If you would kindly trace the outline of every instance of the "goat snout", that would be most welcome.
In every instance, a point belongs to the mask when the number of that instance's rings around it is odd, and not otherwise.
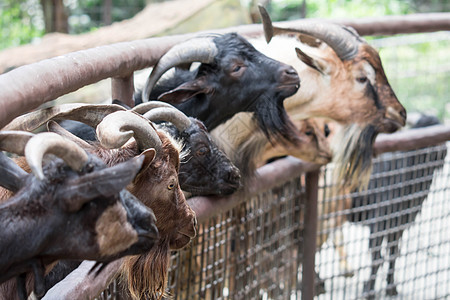
[[[287,65],[283,65],[280,69],[280,77],[281,81],[285,84],[300,84],[300,79],[296,70],[291,66]]]
[[[284,64],[279,68],[278,79],[279,84],[278,88],[285,98],[292,95],[295,94],[300,86],[300,79],[298,74],[296,70],[291,66]]]
[[[391,133],[396,131],[405,125],[406,121],[406,110],[403,108],[397,111],[396,109],[390,106],[386,108],[386,110],[383,121],[381,127],[381,132],[384,132]]]

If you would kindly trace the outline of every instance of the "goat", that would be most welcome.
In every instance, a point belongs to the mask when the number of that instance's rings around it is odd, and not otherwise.
[[[151,123],[140,115],[130,111],[118,111],[104,117],[97,127],[97,134],[100,144],[95,142],[86,147],[88,151],[97,155],[109,165],[113,165],[122,161],[126,161],[139,154],[155,156],[154,161],[144,162],[144,166],[128,189],[135,196],[154,211],[160,236],[159,242],[147,254],[126,258],[122,266],[122,272],[127,281],[129,290],[133,297],[138,298],[146,297],[151,298],[159,298],[164,294],[165,290],[170,251],[180,249],[187,245],[196,234],[196,222],[195,213],[188,205],[178,183],[178,173],[180,162],[180,155],[182,146],[161,131],[156,131]],[[136,140],[129,142],[122,147],[118,148],[129,140],[134,135]],[[77,139],[79,143],[87,143],[73,135],[71,139]],[[53,126],[52,130],[62,130]],[[111,151],[103,146],[113,148]]]
[[[331,144],[333,148],[333,159],[340,168],[336,168],[337,181],[346,183],[353,188],[367,183],[370,172],[371,160],[373,152],[372,145],[378,132],[394,132],[405,124],[406,114],[404,107],[400,104],[388,82],[377,51],[365,42],[353,29],[330,23],[317,23],[305,22],[300,29],[293,29],[273,27],[266,11],[260,7],[267,41],[260,39],[249,40],[253,46],[267,56],[293,66],[302,79],[302,87],[295,94],[284,101],[286,112],[292,121],[315,117],[327,118],[336,121],[345,127]],[[225,126],[233,128],[233,123],[240,128],[239,139],[229,142],[237,153],[244,140],[247,144],[252,140],[261,139],[256,124],[247,120],[252,118],[249,113],[231,119]]]
[[[364,295],[368,298],[375,298],[374,291],[377,271],[384,262],[381,256],[381,247],[383,239],[387,239],[387,244],[389,259],[386,294],[390,296],[398,295],[394,279],[395,263],[399,253],[399,242],[405,230],[414,223],[415,218],[421,211],[422,205],[429,193],[434,174],[443,168],[447,150],[445,144],[427,150],[426,148],[412,151],[382,154],[379,161],[375,163],[369,185],[370,194],[351,197],[351,211],[347,218],[352,222],[357,222],[370,227],[369,245],[372,261],[370,278],[364,283]],[[426,127],[439,124],[439,120],[435,117],[429,116],[422,116],[412,128]],[[388,174],[389,171],[402,170],[400,174]],[[421,165],[425,163],[430,165]]]
[[[183,150],[186,154],[181,162],[179,173],[179,182],[183,191],[194,195],[230,195],[240,187],[240,172],[214,143],[202,122],[192,117],[188,117],[168,103],[156,101],[151,102],[136,106],[132,110],[140,114],[144,114],[154,122],[163,122],[156,125],[157,130],[161,130],[183,144]],[[65,104],[30,113],[22,118],[18,118],[5,127],[14,129],[33,130],[48,120],[63,120],[59,123],[66,129],[84,140],[96,140],[95,127],[106,114],[124,109],[116,105],[120,105],[128,109],[119,100],[114,100],[112,105],[97,105]],[[24,126],[23,119],[32,119],[33,121]],[[87,115],[95,115],[94,119],[87,120]],[[157,108],[152,112],[148,111]]]
[[[43,133],[36,135],[30,133],[17,131],[0,131],[0,149],[21,155],[25,154],[29,168],[35,175],[26,172],[4,154],[0,152],[0,168],[2,172],[0,184],[4,189],[0,189],[0,219],[2,223],[0,234],[1,243],[0,248],[0,284],[18,275],[18,289],[20,298],[26,299],[25,280],[25,273],[30,271],[34,273],[35,293],[39,298],[45,291],[43,284],[44,266],[60,259],[86,259],[107,262],[125,255],[143,253],[151,249],[158,238],[158,232],[155,225],[156,220],[152,211],[143,205],[123,188],[133,180],[143,162],[143,158],[137,158],[110,168],[95,156],[89,155],[75,144],[53,133]],[[67,165],[59,159],[51,161],[42,168],[42,158],[47,153],[51,153],[63,158]],[[24,159],[18,158],[16,162],[25,167]],[[8,287],[2,286],[3,290]]]
[[[117,111],[105,115],[102,110],[95,112],[95,108],[91,107],[92,113],[82,121],[96,128],[99,141],[89,143],[69,133],[54,122],[50,123],[49,129],[72,140],[83,147],[87,151],[98,156],[108,165],[113,165],[140,155],[145,157],[143,166],[133,182],[128,186],[128,190],[146,205],[153,210],[157,219],[157,225],[160,235],[157,245],[144,255],[127,258],[122,267],[122,271],[127,279],[129,290],[134,297],[141,297],[158,298],[163,294],[165,289],[170,250],[177,250],[187,245],[196,234],[196,221],[195,214],[188,205],[178,183],[178,173],[182,146],[161,131],[156,131],[151,122],[135,112],[129,111],[115,104]],[[54,113],[38,111],[34,114],[30,113],[19,122],[10,123],[8,127],[19,127],[18,123],[29,129],[26,124],[40,123],[43,115],[46,118]],[[60,107],[54,111],[65,110]],[[72,119],[73,114],[66,112]],[[78,108],[79,112],[83,112],[83,108]],[[134,140],[127,142],[134,135]],[[38,120],[33,120],[35,116]]]
[[[237,113],[245,111],[252,112],[258,126],[267,137],[295,141],[295,129],[287,116],[283,107],[284,99],[294,94],[300,85],[300,80],[295,70],[291,67],[267,57],[259,52],[242,37],[234,32],[228,34],[197,37],[177,45],[172,48],[161,58],[153,69],[142,91],[135,93],[135,104],[155,99],[171,103],[187,115],[201,120],[210,131],[230,118]],[[174,74],[170,77],[159,79],[170,67],[188,64],[193,62],[201,62],[200,66],[192,71],[177,68]]]
[[[225,153],[241,171],[244,181],[252,177],[257,167],[262,165],[269,160],[278,157],[289,155],[296,157],[309,162],[320,164],[326,164],[331,161],[332,157],[331,149],[322,129],[319,125],[317,120],[298,120],[293,123],[297,130],[296,135],[299,143],[279,143],[275,146],[259,131],[255,132],[255,136],[251,137],[242,138],[241,134],[246,135],[246,128],[251,127],[251,120],[246,118],[241,112],[234,118],[212,131],[211,135],[219,146]]]
[[[240,172],[223,152],[216,146],[202,122],[192,117],[188,117],[168,103],[157,101],[152,101],[135,106],[132,110],[141,114],[152,122],[163,122],[156,125],[157,129],[167,133],[183,143],[183,151],[187,152],[180,166],[179,179],[182,190],[193,195],[229,195],[235,192],[240,186]]]

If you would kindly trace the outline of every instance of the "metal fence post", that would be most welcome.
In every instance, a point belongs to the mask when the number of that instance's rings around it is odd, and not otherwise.
[[[112,99],[120,100],[123,103],[130,107],[134,107],[133,92],[134,94],[134,78],[132,73],[131,75],[124,77],[117,77],[111,78],[112,95]]]
[[[317,226],[318,210],[317,205],[319,170],[315,171],[309,172],[306,175],[306,197],[305,210],[304,227],[303,250],[302,284],[302,300],[309,300],[314,298],[315,292],[315,262],[316,246]]]

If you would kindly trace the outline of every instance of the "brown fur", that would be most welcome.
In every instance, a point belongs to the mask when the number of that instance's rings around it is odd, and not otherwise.
[[[127,283],[128,289],[133,299],[161,299],[166,296],[166,289],[168,273],[167,271],[169,266],[170,258],[170,249],[168,240],[162,239],[150,252],[144,255],[127,257],[121,269],[122,279]]]
[[[366,43],[361,44],[357,56],[351,60],[341,61],[333,50],[323,43],[315,47],[302,44],[294,38],[282,37],[275,37],[269,45],[261,45],[257,48],[268,56],[294,66],[300,77],[302,86],[295,95],[285,100],[284,104],[287,112],[291,119],[295,121],[311,117],[324,117],[336,121],[345,127],[342,133],[342,138],[334,140],[333,145],[335,160],[342,159],[336,169],[340,182],[350,186],[366,186],[371,163],[372,145],[378,132],[392,132],[404,125],[406,113],[389,84],[383,69],[380,58],[376,50]],[[306,65],[295,53],[294,47],[299,48],[305,53],[312,58],[318,67],[315,69]],[[243,139],[252,139],[255,134],[256,127],[247,126],[248,135],[241,134]],[[358,82],[358,78],[368,78],[365,83]]]
[[[163,132],[157,132],[162,142],[162,153],[158,153],[155,159],[149,164],[145,164],[128,189],[134,195],[154,211],[157,221],[157,225],[161,239],[147,255],[136,256],[126,259],[122,266],[122,277],[126,280],[129,291],[132,296],[139,299],[144,295],[152,299],[160,299],[165,292],[169,260],[170,250],[179,249],[187,245],[196,234],[195,227],[195,214],[188,204],[179,186],[177,173],[179,169],[180,159],[179,149],[173,146],[173,142]],[[139,155],[136,143],[130,143],[125,148],[110,150],[98,146],[94,147],[97,155],[109,165],[113,165]],[[174,187],[170,191],[167,187],[174,183]]]
[[[323,127],[325,124],[325,120],[313,119],[307,119],[305,120],[299,120],[293,123],[297,129],[304,137],[305,142],[300,145],[294,145],[290,144],[284,145],[277,144],[273,145],[269,143],[266,144],[263,152],[258,160],[258,167],[271,158],[289,155],[299,158],[306,161],[321,164],[326,164],[331,161],[332,157],[331,149],[324,133]],[[304,150],[308,147],[314,149],[313,151]]]

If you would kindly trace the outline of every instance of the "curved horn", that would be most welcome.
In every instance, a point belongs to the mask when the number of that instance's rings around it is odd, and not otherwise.
[[[88,160],[88,155],[83,149],[73,142],[62,137],[55,133],[49,132],[46,132],[37,134],[29,140],[25,147],[25,154],[27,162],[33,172],[38,179],[43,180],[44,176],[42,168],[42,159],[45,154],[50,153],[62,158],[73,170],[80,171],[85,165]]]
[[[143,116],[151,121],[166,121],[171,123],[181,132],[186,130],[191,124],[191,120],[184,114],[176,108],[171,108],[159,107],[161,108],[156,108],[147,112]]]
[[[218,50],[211,37],[200,37],[198,38],[194,38],[174,46],[163,56],[159,60],[155,66],[147,79],[142,92],[142,101],[145,102],[149,101],[150,93],[158,80],[166,71],[175,66],[180,64],[193,62],[210,63],[214,61],[214,57],[218,54]]]
[[[150,110],[155,108],[164,107],[171,108],[175,108],[174,106],[168,103],[162,101],[158,101],[154,100],[155,101],[151,101],[144,103],[142,103],[132,108],[131,111],[133,111],[137,113],[142,115],[149,111]]]
[[[0,131],[0,150],[6,151],[8,152],[17,154],[23,156],[24,154],[25,147],[28,142],[35,134],[29,132],[21,131]]]
[[[162,143],[155,129],[149,121],[143,117],[131,111],[118,111],[106,116],[98,125],[96,129],[98,139],[102,145],[108,148],[118,148],[124,145],[130,138],[134,136],[140,150],[143,150],[151,148],[155,148],[158,154],[162,147]]]
[[[32,131],[44,124],[50,120],[57,120],[68,119],[81,122],[93,127],[96,127],[105,116],[113,112],[126,110],[125,108],[119,105],[113,104],[76,104],[67,104],[57,105],[53,107],[37,110],[16,118],[3,128],[5,130],[19,130]]]
[[[259,5],[259,8],[263,24],[266,41],[269,42],[274,35],[293,33],[307,34],[323,41],[333,49],[341,60],[349,60],[354,58],[357,54],[360,45],[365,42],[357,33],[353,28],[347,27],[341,25],[330,23],[304,22],[296,28],[286,28],[274,27],[267,12],[263,6]]]
[[[167,103],[160,101],[152,101],[145,103],[141,104],[132,109],[132,110],[141,114],[146,118],[153,122],[160,121],[165,121],[170,122],[176,126],[179,131],[183,131],[187,129],[191,124],[191,120],[182,112],[173,106]]]

